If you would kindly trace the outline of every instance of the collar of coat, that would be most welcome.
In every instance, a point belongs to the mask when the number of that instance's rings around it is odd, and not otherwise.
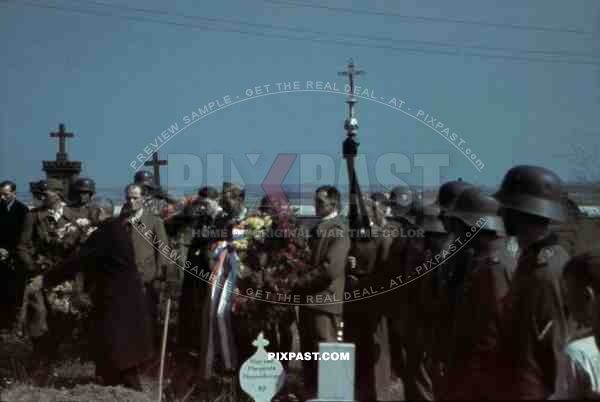
[[[338,217],[339,214],[338,211],[333,211],[333,212],[326,216],[322,218],[321,217],[321,222],[329,221],[337,217]]]

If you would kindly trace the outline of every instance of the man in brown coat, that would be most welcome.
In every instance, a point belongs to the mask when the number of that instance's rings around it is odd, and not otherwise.
[[[562,277],[562,271],[569,257],[550,228],[552,222],[564,222],[567,216],[565,207],[561,197],[562,185],[560,178],[550,170],[534,166],[516,166],[509,170],[503,180],[500,190],[495,196],[502,205],[502,214],[507,233],[516,236],[521,250],[505,309],[501,339],[503,351],[507,357],[505,364],[507,371],[504,389],[511,392],[504,397],[519,399],[547,399],[554,391],[557,363],[560,351],[565,342],[567,327],[564,311],[565,304]]]
[[[315,201],[316,213],[322,219],[313,230],[309,242],[312,255],[308,268],[291,276],[288,280],[292,293],[303,295],[303,302],[299,309],[299,324],[301,348],[302,352],[317,352],[319,342],[336,342],[343,311],[343,303],[345,280],[345,272],[350,242],[347,228],[339,215],[341,200],[339,191],[334,186],[322,186],[316,190]],[[305,388],[310,397],[314,396],[317,386],[318,361],[312,359],[303,361]]]
[[[163,221],[161,218],[152,213],[147,213],[144,207],[143,189],[138,184],[129,184],[126,189],[127,201],[120,215],[126,219],[131,230],[135,262],[143,282],[149,310],[156,330],[156,347],[160,344],[159,310],[160,298],[165,282],[169,279],[177,281],[174,269],[168,272],[169,264],[168,256],[171,252]],[[169,273],[171,278],[166,277]]]

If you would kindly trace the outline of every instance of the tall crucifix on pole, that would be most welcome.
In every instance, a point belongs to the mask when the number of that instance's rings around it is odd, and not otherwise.
[[[75,134],[65,131],[65,125],[61,123],[59,126],[59,132],[51,132],[50,135],[51,138],[59,138],[59,151],[56,156],[56,161],[64,161],[68,160],[68,156],[66,152],[66,138],[73,138]]]
[[[348,113],[344,125],[346,131],[347,137],[343,144],[343,155],[347,163],[349,182],[349,211],[348,215],[350,227],[356,232],[367,234],[370,228],[370,224],[360,189],[356,173],[354,161],[360,144],[356,140],[357,133],[359,125],[354,113],[354,105],[358,102],[354,97],[354,80],[355,76],[366,74],[363,70],[356,70],[353,60],[350,58],[346,71],[340,72],[337,75],[348,77],[350,84],[350,90],[346,102],[348,106]]]
[[[159,160],[157,151],[156,153],[155,151],[153,154],[152,160],[144,162],[145,167],[146,166],[152,166],[153,168],[153,173],[155,185],[159,188],[161,184],[160,181],[160,166],[167,166],[168,164],[167,160]]]

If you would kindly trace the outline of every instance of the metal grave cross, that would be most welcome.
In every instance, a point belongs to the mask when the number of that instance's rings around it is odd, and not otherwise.
[[[155,151],[153,154],[152,160],[144,162],[145,167],[146,166],[151,166],[153,167],[153,171],[154,179],[156,185],[159,186],[161,185],[160,180],[160,166],[167,166],[168,164],[167,160],[159,160],[157,151],[156,153]]]

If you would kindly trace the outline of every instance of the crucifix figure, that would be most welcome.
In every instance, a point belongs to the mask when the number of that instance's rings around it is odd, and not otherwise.
[[[154,152],[153,155],[152,161],[147,161],[143,164],[146,166],[152,166],[153,170],[154,180],[157,187],[160,187],[160,166],[165,166],[168,164],[167,160],[159,160],[157,152]]]
[[[370,226],[356,174],[354,160],[357,154],[359,144],[355,138],[357,134],[358,127],[358,122],[354,115],[354,106],[357,102],[354,97],[354,77],[366,73],[361,70],[356,70],[353,60],[350,58],[346,71],[338,73],[338,75],[348,77],[350,82],[350,92],[346,102],[348,105],[348,114],[344,124],[347,133],[347,137],[343,144],[343,155],[347,163],[348,175],[350,183],[349,200],[349,222],[352,229],[361,231],[366,231]]]
[[[349,98],[346,102],[349,106],[349,113],[347,121],[346,126],[353,124],[355,120],[354,115],[353,108],[355,103],[358,102],[354,98],[354,77],[356,76],[365,74],[364,70],[356,70],[354,64],[353,59],[350,59],[346,71],[340,72],[337,74],[341,76],[346,76],[349,78],[350,88]],[[348,127],[345,128],[348,130]]]
[[[65,131],[65,126],[62,122],[59,126],[59,131],[50,133],[50,138],[59,138],[59,151],[56,157],[57,160],[63,160],[63,161],[68,159],[66,151],[66,138],[73,138],[75,134]]]

